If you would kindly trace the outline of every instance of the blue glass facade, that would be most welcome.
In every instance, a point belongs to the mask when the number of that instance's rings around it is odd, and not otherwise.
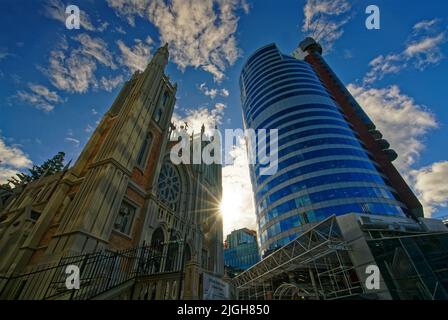
[[[231,234],[227,236],[225,249],[224,250],[224,261],[225,265],[237,270],[245,270],[249,268],[260,260],[258,249],[257,241],[255,232],[247,229],[242,229],[238,230],[234,230]]]
[[[300,231],[302,225],[322,220],[331,215],[358,212],[386,215],[403,216],[407,214],[407,208],[400,200],[398,195],[350,125],[340,108],[330,93],[307,62],[282,54],[275,45],[271,44],[256,51],[248,60],[244,66],[240,78],[241,99],[245,127],[253,129],[278,129],[278,171],[273,175],[260,175],[259,164],[251,165],[251,176],[255,199],[261,249],[262,252],[281,246],[294,239]]]

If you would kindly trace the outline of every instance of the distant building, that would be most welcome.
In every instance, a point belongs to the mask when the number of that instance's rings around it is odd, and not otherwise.
[[[230,276],[235,275],[240,271],[248,269],[260,260],[256,236],[256,232],[246,228],[233,231],[228,235],[225,243],[224,256],[224,262]]]

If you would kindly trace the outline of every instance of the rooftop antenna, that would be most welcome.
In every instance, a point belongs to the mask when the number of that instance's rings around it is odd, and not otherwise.
[[[328,21],[323,24],[321,29],[314,38],[317,41],[319,41],[321,38],[322,33],[324,32],[326,27],[328,26],[329,22],[330,21]],[[317,23],[316,30],[317,32],[317,28],[319,25],[319,23]],[[319,16],[319,17],[320,18],[322,15]]]
[[[317,19],[314,25],[315,26],[313,31],[312,32],[311,36],[314,38],[315,38],[315,34],[319,25],[320,20],[322,16],[322,14],[323,13],[319,12]]]

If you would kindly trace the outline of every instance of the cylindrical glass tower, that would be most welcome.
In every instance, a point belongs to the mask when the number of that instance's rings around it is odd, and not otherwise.
[[[353,130],[334,99],[307,62],[282,54],[274,43],[258,49],[245,63],[240,78],[240,88],[245,128],[258,129],[278,129],[278,172],[273,175],[260,175],[259,164],[251,165],[251,176],[255,199],[261,253],[281,246],[296,238],[306,224],[320,221],[334,214],[338,215],[352,212],[385,215],[405,216],[407,209],[357,135]]]

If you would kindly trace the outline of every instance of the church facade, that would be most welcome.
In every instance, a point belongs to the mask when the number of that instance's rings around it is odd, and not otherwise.
[[[86,261],[99,252],[103,252],[108,258],[112,253],[141,248],[151,251],[151,271],[131,285],[119,287],[119,282],[111,289],[94,291],[106,298],[149,299],[201,298],[201,275],[205,273],[220,278],[224,273],[223,252],[222,217],[219,209],[222,193],[221,164],[175,165],[170,161],[169,152],[174,143],[169,138],[175,128],[171,123],[177,86],[172,84],[164,72],[169,57],[168,48],[164,47],[159,48],[145,70],[134,74],[125,84],[109,110],[102,119],[74,165],[62,172],[31,182],[2,202],[0,217],[0,297],[37,299],[46,298],[42,292],[51,290],[29,289],[29,281],[19,281],[22,274],[32,273],[44,265],[57,265],[67,257],[91,255]],[[136,249],[139,264],[146,258]]]

